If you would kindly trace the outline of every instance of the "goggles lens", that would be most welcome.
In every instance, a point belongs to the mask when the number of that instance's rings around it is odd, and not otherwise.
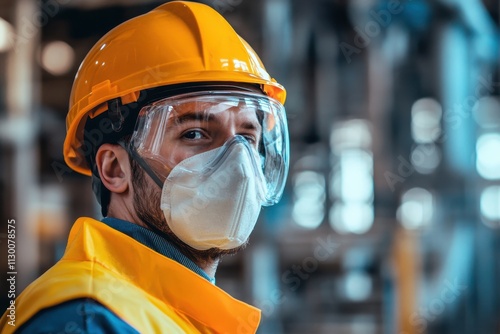
[[[285,110],[279,102],[264,95],[234,90],[224,90],[183,94],[167,98],[146,106],[140,111],[131,141],[131,148],[143,159],[163,182],[172,169],[181,161],[192,156],[220,147],[236,136],[245,138],[260,160],[256,162],[264,175],[266,192],[263,205],[272,205],[278,202],[281,197],[287,176],[289,163],[289,141]]]

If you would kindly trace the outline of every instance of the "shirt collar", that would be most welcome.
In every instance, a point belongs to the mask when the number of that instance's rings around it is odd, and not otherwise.
[[[213,284],[215,284],[215,278],[211,277],[191,260],[177,249],[173,244],[166,239],[155,232],[133,223],[112,217],[104,217],[102,222],[114,229],[119,231],[131,237],[144,245],[165,256],[181,264],[209,281]]]

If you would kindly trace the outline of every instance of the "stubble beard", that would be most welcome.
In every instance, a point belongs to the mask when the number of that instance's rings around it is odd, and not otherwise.
[[[216,248],[211,248],[207,250],[197,250],[188,245],[178,238],[169,228],[160,206],[161,196],[161,190],[135,161],[131,159],[133,192],[134,206],[136,214],[143,224],[158,233],[170,242],[185,255],[199,266],[203,267],[210,264],[214,261],[219,259],[224,255],[230,255],[235,254],[240,250],[246,247],[246,243],[243,245],[233,249],[227,250]]]

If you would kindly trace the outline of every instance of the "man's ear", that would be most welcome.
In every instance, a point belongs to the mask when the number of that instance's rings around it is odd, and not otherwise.
[[[128,154],[120,145],[106,143],[101,145],[98,150],[96,156],[96,164],[102,181],[104,186],[113,193],[122,193],[128,190],[129,186],[129,180],[131,180],[131,171]]]

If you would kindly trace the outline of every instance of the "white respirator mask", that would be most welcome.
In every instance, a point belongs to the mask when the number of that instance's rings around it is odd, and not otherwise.
[[[204,250],[211,248],[232,249],[242,245],[247,241],[257,221],[265,195],[265,180],[261,170],[257,165],[257,158],[255,152],[249,145],[246,139],[237,135],[222,147],[187,158],[173,168],[163,186],[161,200],[161,208],[164,213],[168,226],[177,237],[195,249]]]
[[[169,228],[180,240],[198,251],[214,248],[228,250],[241,246],[247,241],[257,221],[261,207],[274,204],[281,198],[288,170],[289,144],[284,107],[277,101],[259,94],[239,91],[216,90],[184,94],[161,100],[143,108],[139,114],[137,124],[130,143],[129,150],[134,158],[162,189],[160,205]]]

